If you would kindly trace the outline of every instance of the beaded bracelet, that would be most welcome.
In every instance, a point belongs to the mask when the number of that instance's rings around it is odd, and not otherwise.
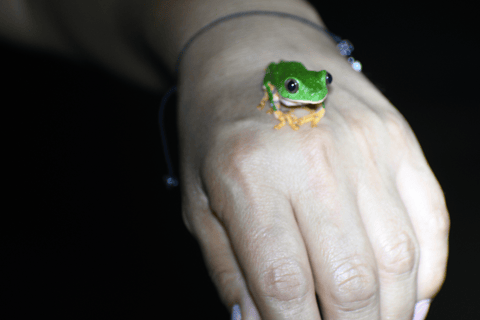
[[[354,48],[350,41],[342,39],[329,31],[325,28],[310,21],[304,18],[287,13],[280,12],[255,10],[253,11],[239,12],[225,16],[215,20],[203,27],[196,33],[195,33],[185,45],[179,54],[175,68],[175,72],[178,77],[178,70],[181,60],[181,59],[194,40],[207,31],[225,21],[241,17],[255,15],[259,15],[274,16],[296,20],[305,24],[317,30],[325,32],[337,42],[337,47],[341,55],[349,57],[347,60],[355,71],[360,72],[362,68],[361,62],[355,60],[351,55],[354,49]],[[167,143],[164,131],[163,122],[163,114],[166,103],[171,94],[177,91],[177,86],[172,86],[167,92],[162,99],[159,111],[159,120],[160,130],[165,157],[169,173],[163,178],[167,189],[178,186],[178,180],[174,175],[168,151]]]

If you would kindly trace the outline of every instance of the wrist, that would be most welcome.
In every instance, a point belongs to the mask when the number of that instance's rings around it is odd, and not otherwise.
[[[179,87],[181,112],[189,112],[190,107],[196,109],[195,119],[206,118],[213,126],[212,119],[229,122],[234,119],[244,119],[250,116],[257,116],[255,109],[246,107],[257,105],[262,97],[261,85],[266,66],[271,62],[286,61],[300,61],[309,70],[328,70],[335,80],[333,87],[342,87],[342,92],[346,90],[358,98],[367,97],[371,100],[371,94],[384,98],[361,73],[355,72],[349,62],[340,54],[335,41],[327,34],[298,21],[278,16],[250,15],[225,21],[197,37],[183,56],[180,66],[180,78]],[[202,110],[202,106],[208,106],[208,110]]]
[[[242,92],[249,97],[255,92],[260,92],[265,68],[270,62],[287,61],[300,61],[310,70],[331,70],[340,68],[350,73],[355,73],[344,57],[339,54],[335,41],[327,34],[301,22],[280,16],[251,15],[225,21],[221,24],[206,32],[196,39],[188,49],[182,59],[179,70],[180,77],[179,86],[179,92],[194,95],[197,103],[201,99],[209,100],[230,91],[231,96],[237,96]],[[229,36],[222,38],[225,34]]]
[[[312,5],[303,0],[233,0],[226,2],[222,0],[206,0],[198,1],[176,0],[153,1],[154,6],[146,11],[148,15],[142,20],[143,28],[146,39],[150,46],[173,73],[178,56],[189,40],[201,29],[217,19],[233,14],[241,12],[264,10],[283,12],[303,17],[313,22],[323,26],[323,23]],[[231,33],[217,33],[216,42],[220,42],[230,37]],[[219,25],[214,27],[215,30],[223,27]],[[228,20],[227,25],[232,21]]]

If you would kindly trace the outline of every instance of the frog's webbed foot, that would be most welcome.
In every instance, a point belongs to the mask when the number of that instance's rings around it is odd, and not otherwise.
[[[279,121],[280,119],[280,123],[274,126],[274,128],[278,130],[279,129],[283,127],[286,123],[286,121],[285,116],[282,111],[278,110],[274,112],[275,116]]]
[[[292,129],[297,130],[299,129],[299,126],[297,124],[298,118],[293,114],[293,110],[291,110],[285,115],[287,119],[287,121],[291,127]]]
[[[303,117],[297,120],[297,125],[302,125],[308,122],[311,122],[311,128],[316,127],[318,123],[324,115],[325,113],[325,108],[320,106],[320,110],[316,111],[311,109],[307,107],[303,107],[303,109],[308,110],[309,110],[310,114]]]
[[[293,110],[290,111],[284,114],[283,112],[279,110],[274,112],[276,118],[281,121],[281,122],[274,127],[277,130],[281,128],[288,122],[288,123],[292,128],[292,129],[296,130],[300,129],[296,123],[297,121],[297,117],[293,114]]]
[[[318,123],[323,117],[325,114],[325,108],[323,107],[318,111],[311,114],[314,116],[314,117],[312,121],[311,127],[316,127]]]

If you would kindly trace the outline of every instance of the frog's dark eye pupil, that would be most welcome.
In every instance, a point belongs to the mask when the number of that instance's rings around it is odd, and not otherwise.
[[[327,72],[326,77],[326,84],[331,84],[333,80],[333,79],[330,73]]]
[[[289,79],[285,82],[285,86],[288,92],[292,93],[296,93],[298,90],[298,84],[296,80],[292,79]]]

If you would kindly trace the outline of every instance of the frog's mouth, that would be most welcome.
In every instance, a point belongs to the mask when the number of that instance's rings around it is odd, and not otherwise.
[[[326,97],[326,95],[323,99],[316,101],[298,100],[294,100],[282,97],[280,97],[280,101],[283,105],[288,106],[296,106],[308,104],[318,104],[324,101]]]

